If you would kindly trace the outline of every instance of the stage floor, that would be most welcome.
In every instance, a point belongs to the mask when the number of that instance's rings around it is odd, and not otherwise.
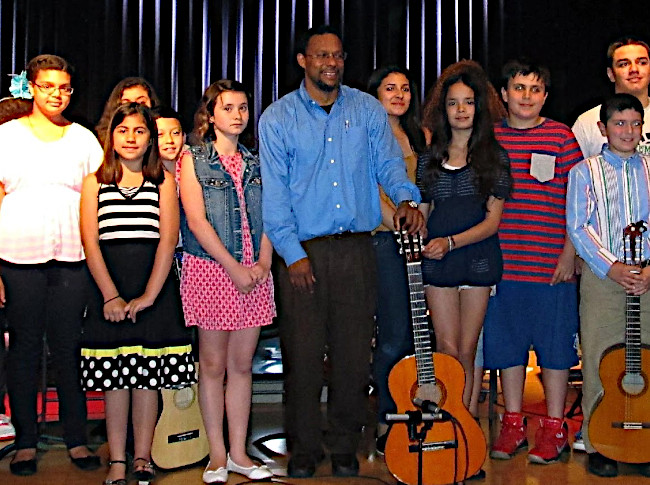
[[[636,474],[633,466],[621,465],[618,478],[600,478],[586,473],[587,456],[583,453],[572,452],[566,464],[562,462],[548,466],[528,464],[526,453],[522,452],[509,461],[486,460],[484,467],[488,477],[483,481],[471,482],[489,485],[561,485],[606,484],[613,485],[650,483],[649,479]],[[50,443],[39,454],[39,472],[33,477],[15,477],[9,473],[10,455],[0,461],[0,485],[39,485],[43,483],[50,485],[82,485],[103,483],[105,469],[89,472],[82,472],[69,463],[65,449],[60,444]],[[310,485],[321,484],[340,484],[367,485],[384,483],[391,484],[397,483],[388,471],[382,457],[374,454],[374,426],[369,426],[365,431],[359,454],[361,475],[357,478],[336,478],[331,476],[331,465],[327,459],[318,467],[316,476],[310,479],[292,479],[278,476],[277,481],[281,483]],[[253,406],[251,443],[282,433],[282,405],[277,402],[255,402]],[[544,408],[538,367],[529,368],[525,397],[525,412],[529,421],[529,442],[533,441],[535,429],[535,417],[544,413]],[[167,473],[159,472],[154,483],[162,485],[184,485],[201,482],[202,466]],[[488,430],[487,406],[486,402],[481,405],[481,424],[487,436]],[[270,464],[280,470],[286,467],[286,456],[275,456]],[[97,449],[99,455],[105,460],[109,454],[106,443],[95,443],[92,447]],[[245,482],[246,478],[232,473],[227,484],[233,485]],[[282,453],[283,443],[278,439],[265,442],[270,447]],[[578,390],[571,388],[567,398],[567,411],[576,398]],[[581,415],[568,420],[572,432],[579,428]],[[259,448],[251,444],[250,455],[265,458]],[[374,422],[374,399],[370,399],[369,422]],[[58,432],[56,424],[48,424],[52,435]],[[503,408],[498,406],[497,411],[502,412]]]

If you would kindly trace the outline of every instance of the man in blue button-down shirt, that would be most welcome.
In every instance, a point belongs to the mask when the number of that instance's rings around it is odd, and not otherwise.
[[[323,355],[327,349],[329,363],[328,386],[328,446],[331,452],[333,474],[340,476],[357,475],[358,463],[355,454],[367,412],[370,349],[375,303],[375,266],[370,233],[381,221],[378,183],[398,206],[395,220],[412,233],[424,227],[423,217],[416,207],[420,199],[418,190],[408,179],[402,159],[402,153],[391,132],[384,109],[374,97],[340,84],[346,55],[339,37],[328,25],[309,30],[298,47],[297,62],[305,70],[305,78],[299,89],[272,104],[261,117],[259,127],[262,176],[264,229],[282,260],[277,273],[281,304],[280,332],[282,341],[286,396],[285,423],[291,450],[289,476],[306,477],[313,475],[316,464],[323,455],[319,398],[323,381]]]

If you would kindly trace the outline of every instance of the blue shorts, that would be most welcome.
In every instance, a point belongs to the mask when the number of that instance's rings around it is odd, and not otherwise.
[[[577,288],[575,283],[561,283],[554,286],[537,283],[504,281],[497,285],[496,296],[490,298],[484,324],[484,367],[490,369],[502,369],[521,365],[526,366],[528,359],[528,352],[532,346],[537,356],[537,363],[543,368],[559,370],[568,369],[578,364],[577,348],[578,322]]]

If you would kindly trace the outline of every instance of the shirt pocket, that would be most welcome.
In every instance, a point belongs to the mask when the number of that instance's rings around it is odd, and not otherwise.
[[[530,171],[530,175],[540,182],[544,183],[553,180],[555,173],[555,165],[556,157],[551,155],[536,153],[532,153],[531,158]]]

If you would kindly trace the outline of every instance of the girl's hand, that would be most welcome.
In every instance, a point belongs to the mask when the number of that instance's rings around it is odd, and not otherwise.
[[[422,253],[426,258],[440,260],[448,253],[449,249],[449,243],[447,238],[440,237],[431,240],[427,245],[423,248]]]
[[[257,283],[257,279],[252,268],[248,268],[238,263],[232,270],[228,272],[230,277],[238,290],[242,293],[246,294],[253,290]]]
[[[270,272],[270,268],[258,262],[257,261],[251,269],[256,279],[256,283],[259,285],[265,283],[269,276]]]
[[[145,294],[141,296],[132,300],[126,305],[124,309],[128,316],[134,324],[136,321],[136,314],[140,311],[150,307],[154,303],[155,299]]]
[[[6,302],[6,298],[5,289],[2,279],[0,277],[0,308],[4,308]]]
[[[114,322],[118,322],[123,321],[126,317],[126,302],[120,297],[119,297],[104,304],[103,309],[104,318],[109,321]]]

